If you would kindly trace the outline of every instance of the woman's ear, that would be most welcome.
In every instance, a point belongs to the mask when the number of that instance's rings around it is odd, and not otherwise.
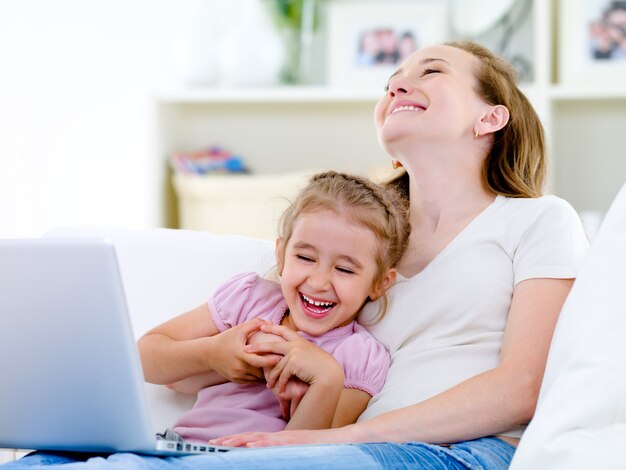
[[[381,282],[373,288],[372,292],[369,297],[373,301],[374,301],[381,297],[388,289],[392,287],[396,280],[397,276],[397,272],[395,268],[391,268],[385,275]]]
[[[475,136],[477,137],[488,134],[494,133],[506,126],[509,120],[510,116],[509,110],[503,105],[492,105],[489,109],[482,117],[477,124],[475,130]]]

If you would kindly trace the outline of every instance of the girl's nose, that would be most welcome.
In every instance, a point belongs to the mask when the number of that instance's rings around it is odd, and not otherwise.
[[[309,277],[308,283],[311,287],[317,291],[322,292],[329,290],[330,286],[330,280],[331,278],[327,270],[323,268],[315,270]]]

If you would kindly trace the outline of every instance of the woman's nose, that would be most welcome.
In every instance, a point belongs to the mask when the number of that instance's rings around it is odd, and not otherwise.
[[[406,79],[402,78],[393,78],[389,84],[389,88],[388,92],[391,97],[394,97],[398,95],[408,94],[412,90]]]

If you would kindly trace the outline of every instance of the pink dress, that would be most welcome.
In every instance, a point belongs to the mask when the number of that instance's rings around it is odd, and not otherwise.
[[[201,389],[192,409],[185,413],[174,425],[174,431],[188,441],[204,441],[224,435],[250,431],[279,431],[285,428],[286,422],[281,416],[279,405],[271,391],[266,388],[264,383],[239,384],[230,382]],[[301,335],[333,355],[344,368],[345,387],[360,389],[372,396],[379,392],[384,384],[390,360],[388,352],[365,328],[353,321],[349,324],[332,330],[320,336]],[[255,273],[245,273],[233,277],[217,289],[209,303],[209,307],[216,326],[221,332],[258,316],[279,325],[288,307],[277,283],[261,278]]]

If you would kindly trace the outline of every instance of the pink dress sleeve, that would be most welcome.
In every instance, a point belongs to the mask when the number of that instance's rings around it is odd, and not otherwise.
[[[354,388],[364,391],[373,397],[381,390],[385,382],[390,363],[390,357],[387,349],[363,327],[355,323],[355,330],[353,334],[344,340],[334,353],[335,358],[344,366],[345,379],[344,386],[348,388]]]
[[[208,303],[209,309],[215,324],[221,332],[251,319],[259,317],[275,322],[280,321],[285,310],[286,306],[280,287],[277,283],[261,278],[255,273],[243,273],[234,276],[228,280],[215,291]]]

